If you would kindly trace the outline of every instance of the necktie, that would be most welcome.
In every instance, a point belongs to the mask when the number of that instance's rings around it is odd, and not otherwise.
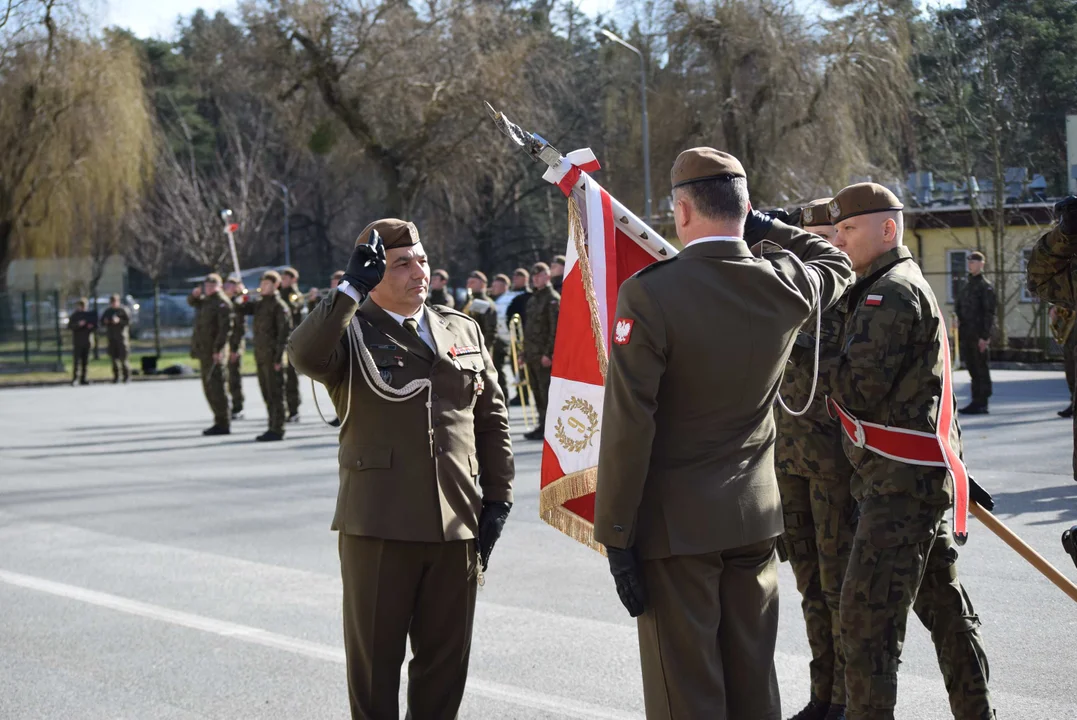
[[[419,330],[418,322],[413,318],[406,318],[403,323],[404,328],[410,332],[415,338],[423,342]]]

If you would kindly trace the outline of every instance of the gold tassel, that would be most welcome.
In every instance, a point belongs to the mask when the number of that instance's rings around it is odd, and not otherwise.
[[[596,551],[605,556],[606,552],[604,545],[594,540],[593,525],[565,509],[559,507],[542,514],[542,519],[550,525],[564,534]]]
[[[567,502],[595,492],[597,485],[597,467],[590,467],[564,476],[542,488],[540,492],[540,514],[563,505]]]
[[[597,298],[595,294],[592,269],[590,265],[585,232],[580,211],[575,198],[570,196],[568,202],[569,233],[575,245],[580,266],[584,292],[590,311],[590,317],[601,377],[605,380],[607,374],[608,360],[602,329]]]

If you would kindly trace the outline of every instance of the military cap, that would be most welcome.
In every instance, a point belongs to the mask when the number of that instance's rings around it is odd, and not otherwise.
[[[533,265],[532,270],[532,274],[538,274],[544,272],[548,273],[550,269],[546,263],[542,262],[538,262]]]
[[[269,280],[278,285],[281,281],[281,274],[273,270],[269,270],[262,274],[261,280]]]
[[[294,279],[298,279],[299,275],[298,271],[291,267],[286,267],[279,272],[283,276],[289,276]]]
[[[811,201],[802,208],[800,217],[801,221],[800,223],[801,227],[818,226],[831,224],[829,213],[828,206],[833,198],[824,198]]]
[[[332,279],[338,280],[338,281],[342,279],[346,271],[340,270],[337,271],[332,274]]]
[[[469,274],[469,278],[479,279],[484,284],[488,283],[487,276],[482,272],[478,270],[474,270]]]
[[[726,178],[746,177],[742,164],[730,154],[707,147],[698,147],[681,152],[673,166],[671,173],[671,181],[674,189],[689,184],[702,181]]]
[[[831,223],[836,224],[849,218],[867,214],[882,212],[901,210],[904,206],[893,192],[880,184],[867,182],[852,185],[843,189],[829,204],[829,212]]]
[[[447,271],[443,269],[437,269],[432,273],[432,277],[437,277],[447,281],[449,280],[449,275]]]
[[[506,274],[500,273],[495,275],[493,279],[494,282],[499,281],[503,281],[506,285],[510,284],[510,278]]]
[[[222,282],[221,276],[217,273],[209,273],[205,278],[205,282],[221,284]]]
[[[978,251],[973,251],[968,255],[967,259],[970,261],[977,261],[984,262],[985,258],[984,254]]]
[[[226,282],[236,284],[243,282],[241,278],[237,273],[232,273],[227,276]]]
[[[514,276],[522,276],[526,278],[530,278],[530,272],[526,269],[521,267],[514,270]]]
[[[563,255],[557,255],[552,259],[552,264],[557,264],[566,265],[566,257]]]
[[[375,221],[366,227],[362,232],[356,242],[356,246],[369,243],[371,230],[376,230],[381,237],[386,250],[392,249],[412,247],[420,242],[419,234],[417,228],[413,223],[393,218],[387,218]]]

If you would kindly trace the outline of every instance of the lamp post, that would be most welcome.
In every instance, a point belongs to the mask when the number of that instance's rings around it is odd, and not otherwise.
[[[285,266],[291,266],[290,253],[290,220],[289,197],[289,190],[287,186],[280,182],[272,179],[271,183],[282,190],[284,198],[284,239],[285,261]]]
[[[652,212],[650,168],[649,131],[646,88],[647,84],[646,63],[641,51],[610,31],[603,29],[596,33],[596,38],[600,43],[613,42],[626,48],[637,55],[640,61],[641,81],[642,129],[643,162],[645,189],[645,218],[647,222],[651,221]]]

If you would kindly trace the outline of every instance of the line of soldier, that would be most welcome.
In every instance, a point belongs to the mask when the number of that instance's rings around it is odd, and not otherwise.
[[[511,357],[510,323],[518,316],[524,332],[522,361],[526,366],[530,387],[539,416],[539,423],[523,435],[527,440],[541,440],[545,433],[545,422],[562,285],[566,260],[564,256],[555,256],[551,263],[537,262],[529,270],[521,267],[515,270],[511,279],[505,274],[495,275],[491,283],[485,273],[475,270],[469,274],[466,285],[468,296],[460,311],[474,319],[480,327],[484,346],[491,357],[498,374],[498,384],[509,405],[520,405],[522,400],[519,392],[510,400],[507,366]],[[454,309],[455,301],[447,289],[450,276],[445,269],[437,269],[430,275],[430,289],[426,305]],[[515,378],[515,386],[520,387],[522,378]]]
[[[109,307],[98,317],[95,311],[89,309],[87,298],[81,298],[77,301],[75,310],[68,319],[68,329],[72,332],[73,366],[72,385],[87,385],[87,366],[95,332],[100,329],[104,332],[107,338],[107,349],[111,362],[113,383],[129,382],[131,373],[129,364],[130,346],[129,330],[131,323],[131,311],[121,303],[121,298],[117,293],[110,296]]]

